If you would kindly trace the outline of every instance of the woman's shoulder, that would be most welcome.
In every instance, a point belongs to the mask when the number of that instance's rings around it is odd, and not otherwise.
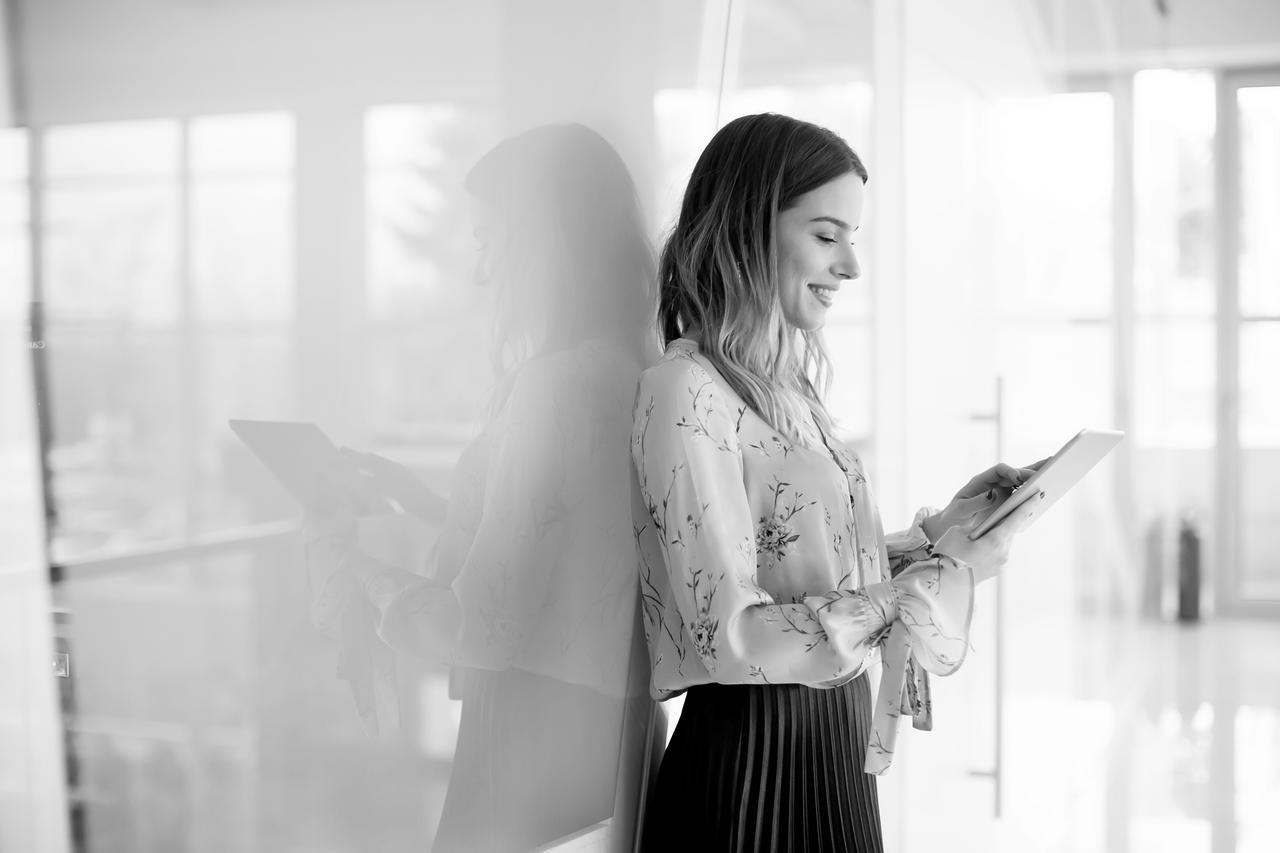
[[[641,373],[640,388],[655,393],[668,393],[682,389],[702,387],[709,381],[728,392],[729,388],[714,365],[702,354],[695,342],[681,338],[670,342],[659,360]]]
[[[666,411],[667,416],[704,423],[709,416],[715,419],[724,418],[728,428],[736,432],[748,407],[711,361],[702,354],[695,343],[678,338],[670,343],[660,360],[641,374],[635,402],[635,416],[639,418],[642,412]]]

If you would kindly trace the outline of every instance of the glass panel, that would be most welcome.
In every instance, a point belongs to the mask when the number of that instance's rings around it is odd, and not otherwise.
[[[1274,316],[1280,315],[1280,241],[1275,238],[1280,232],[1280,153],[1280,86],[1242,88],[1237,90],[1237,103],[1239,111],[1240,198],[1239,271],[1240,309],[1243,315],[1268,314]]]
[[[1006,415],[1006,428],[1009,435],[1061,444],[1083,426],[1107,426],[1112,420],[1113,359],[1111,327],[1104,323],[1073,325],[1043,322],[1037,323],[1007,324],[1001,327],[998,347],[1008,356],[1001,361],[1000,371],[1004,377],[1007,400],[1013,402]]]
[[[1280,481],[1280,396],[1277,392],[1276,365],[1280,364],[1280,321],[1250,321],[1239,325],[1239,447],[1240,505],[1237,593],[1244,600],[1280,601],[1280,569],[1275,556],[1280,553],[1280,497],[1274,485]],[[1280,315],[1280,250],[1275,235],[1280,232],[1280,111],[1280,86],[1238,88],[1240,225],[1238,265],[1240,308],[1242,315]]]
[[[1112,97],[1105,93],[1083,93],[1007,101],[1001,107],[993,157],[1008,178],[994,187],[1003,208],[1016,212],[1016,239],[997,233],[991,237],[998,249],[994,256],[999,310],[1009,316],[1108,317],[1112,309],[1112,202],[1113,114]]]
[[[172,120],[110,122],[54,127],[49,129],[44,137],[46,149],[45,172],[47,179],[84,178],[94,179],[149,176],[173,176],[178,171],[180,151],[179,123]]]
[[[659,153],[658,174],[659,201],[658,208],[659,219],[666,228],[673,224],[678,215],[683,192],[699,155],[715,131],[714,120],[717,101],[716,93],[710,90],[684,87],[656,91],[654,97],[655,129]],[[693,128],[705,129],[704,133],[692,132]]]
[[[857,445],[870,441],[874,426],[874,389],[872,385],[874,358],[874,335],[870,322],[839,320],[828,324],[823,333],[834,370],[834,380],[828,396],[828,408],[837,420],[841,436]]]
[[[293,268],[293,185],[290,177],[238,178],[213,178],[196,175],[191,190],[193,289],[195,319],[200,323],[286,323],[292,321],[295,299]]]
[[[1280,481],[1280,396],[1277,392],[1276,366],[1280,364],[1280,322],[1257,322],[1240,324],[1240,454],[1241,500],[1239,572],[1239,593],[1243,598],[1280,601],[1280,509],[1280,494],[1274,485]]]
[[[1239,358],[1240,380],[1239,396],[1240,400],[1240,444],[1243,449],[1260,448],[1280,448],[1280,395],[1277,384],[1276,370],[1280,363],[1280,322],[1257,321],[1241,324]]]
[[[1270,699],[1256,698],[1236,709],[1234,721],[1234,755],[1231,760],[1235,770],[1234,789],[1236,793],[1234,815],[1222,816],[1228,819],[1234,817],[1238,824],[1237,851],[1265,850],[1268,844],[1280,836],[1280,816],[1273,804],[1280,801],[1280,713],[1274,693]],[[1275,682],[1277,673],[1273,667],[1266,667],[1260,678]]]
[[[1213,145],[1215,116],[1213,75],[1205,71],[1150,70],[1136,73],[1134,82],[1135,302],[1139,315],[1165,314],[1206,317],[1214,314],[1215,294],[1213,280]]]
[[[178,267],[178,198],[177,185],[130,180],[99,187],[49,185],[46,197],[46,235],[43,247],[46,260],[45,298],[50,321],[79,319],[148,325],[169,325],[177,322],[179,306]]]
[[[29,279],[30,270],[29,193],[26,181],[26,145],[27,135],[24,130],[0,129],[0,281],[10,283],[0,288],[0,314],[27,317],[31,295]]]
[[[180,537],[185,529],[186,486],[183,480],[182,422],[176,404],[187,381],[181,366],[182,336],[178,333],[142,334],[135,329],[51,323],[46,335],[53,442],[50,454],[53,493],[59,510],[52,541],[56,560],[65,560],[96,552]]]
[[[1077,325],[1046,321],[1004,322],[995,347],[1003,356],[998,367],[1004,379],[1004,461],[1024,465],[1054,452],[1081,428],[1113,426],[1113,351],[1110,325],[1102,323]],[[1061,595],[1075,604],[1094,606],[1111,588],[1109,555],[1103,554],[1117,535],[1112,460],[1101,465],[1031,532],[1037,543],[1054,543],[1040,546],[1034,583],[1028,578],[1025,586],[1005,583],[1011,595],[1026,593]],[[990,459],[991,435],[989,427],[982,431],[982,444],[976,449]]]
[[[278,323],[291,321],[295,302],[293,274],[293,206],[294,124],[290,115],[254,114],[195,118],[189,128],[192,183],[190,187],[194,315],[198,322]]]
[[[1155,447],[1211,448],[1215,439],[1215,368],[1216,360],[1214,327],[1210,322],[1140,322],[1135,331],[1135,426],[1133,439],[1136,444]]]
[[[477,262],[463,182],[464,171],[483,153],[485,144],[491,142],[485,122],[450,105],[388,105],[368,110],[365,122],[367,232],[367,295],[370,318],[375,322],[413,323],[446,313],[456,317],[483,314],[491,293],[472,287]]]
[[[189,123],[190,167],[196,174],[235,173],[255,172],[276,176],[293,169],[295,146],[293,118],[286,114],[264,113],[197,117]]]
[[[26,261],[28,249],[25,215],[26,187],[21,181],[0,179],[0,286],[0,679],[0,850],[62,852],[67,849],[65,771],[56,693],[65,680],[51,676],[50,663],[58,649],[52,639],[45,541],[45,510],[41,474],[36,392],[32,345],[29,312],[33,292]],[[21,178],[26,131],[0,129],[0,170],[13,169],[6,178]]]
[[[25,129],[16,129],[6,128],[0,130],[0,181],[25,181],[28,176],[27,170],[29,143],[29,137]]]

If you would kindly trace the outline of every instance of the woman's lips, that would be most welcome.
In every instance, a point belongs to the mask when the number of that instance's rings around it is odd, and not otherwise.
[[[818,301],[825,307],[831,307],[833,303],[833,298],[836,291],[835,287],[827,287],[815,284],[809,284],[808,288]]]

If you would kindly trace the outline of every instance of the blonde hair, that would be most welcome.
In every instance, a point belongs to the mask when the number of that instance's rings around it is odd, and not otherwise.
[[[804,446],[813,447],[821,441],[806,428],[811,419],[826,433],[835,427],[824,401],[833,374],[821,331],[795,330],[783,316],[779,294],[775,227],[779,213],[792,205],[799,196],[852,171],[867,182],[866,168],[846,142],[830,130],[782,115],[760,114],[736,119],[717,132],[694,167],[677,219],[659,259],[659,321],[663,345],[696,328],[701,351],[742,399],[779,433]]]

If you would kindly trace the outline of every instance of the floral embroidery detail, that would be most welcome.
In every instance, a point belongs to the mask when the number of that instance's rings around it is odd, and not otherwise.
[[[766,616],[765,622],[781,622],[786,626],[781,628],[782,633],[793,633],[801,635],[805,638],[801,647],[803,653],[810,653],[816,648],[829,642],[829,638],[821,623],[807,606],[802,604],[779,607],[777,611]]]
[[[709,378],[696,388],[687,388],[687,393],[691,396],[690,413],[682,416],[675,425],[681,428],[691,430],[694,435],[705,438],[713,442],[718,450],[733,453],[738,452],[735,446],[737,432],[746,413],[746,405],[737,408],[734,432],[734,439],[733,443],[727,437],[713,434],[708,419],[712,409],[709,399],[714,382]]]
[[[719,620],[705,616],[694,621],[689,628],[695,649],[699,655],[705,660],[715,661],[716,655],[714,643]]]
[[[789,522],[804,509],[817,504],[816,499],[803,504],[804,493],[794,489],[794,494],[789,505],[781,505],[784,493],[792,487],[792,483],[781,481],[776,475],[771,485],[771,489],[773,497],[771,513],[761,516],[757,524],[756,537],[758,557],[764,561],[767,567],[774,568],[788,555],[787,547],[800,540],[800,535]]]
[[[777,436],[773,436],[767,439],[763,439],[747,444],[748,447],[758,452],[767,458],[773,458],[773,453],[770,452],[770,444],[775,452],[781,453],[784,460],[787,459],[794,448],[790,443],[786,442]]]
[[[774,564],[786,555],[786,546],[795,542],[801,537],[788,525],[776,516],[772,518],[762,517],[757,527],[756,544],[757,550],[762,554],[772,555]]]
[[[724,579],[723,572],[712,582],[701,568],[693,572],[690,581],[685,585],[692,591],[697,608],[698,616],[688,627],[690,637],[693,639],[695,650],[709,669],[716,664],[715,636],[719,620],[711,615],[712,605],[720,584]]]

